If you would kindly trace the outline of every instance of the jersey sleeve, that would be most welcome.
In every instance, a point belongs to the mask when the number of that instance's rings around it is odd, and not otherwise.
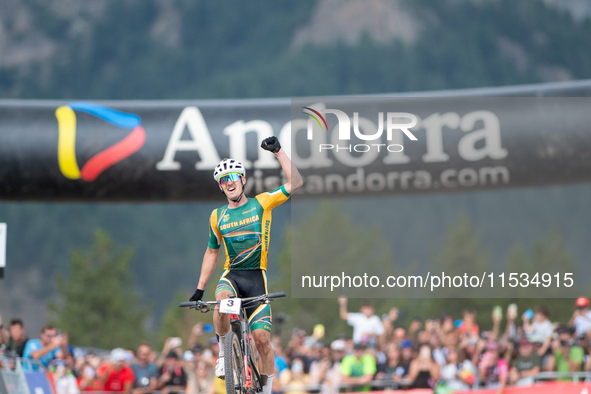
[[[264,209],[272,209],[275,207],[280,205],[289,199],[290,195],[285,189],[283,185],[281,187],[273,191],[269,192],[261,193],[255,197]]]
[[[212,213],[210,217],[209,226],[209,238],[208,247],[214,249],[219,249],[222,241],[222,237],[218,227],[218,213],[216,208]]]

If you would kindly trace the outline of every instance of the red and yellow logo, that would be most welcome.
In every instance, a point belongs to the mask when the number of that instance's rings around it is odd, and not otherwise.
[[[104,171],[115,164],[129,157],[139,150],[145,143],[146,135],[139,116],[118,111],[110,108],[87,102],[72,102],[65,106],[59,107],[56,111],[59,129],[58,148],[58,158],[60,170],[64,176],[70,179],[81,179],[88,182],[92,182]],[[76,157],[76,116],[75,111],[81,111],[97,117],[111,124],[131,131],[124,139],[96,154],[85,163],[80,171]]]

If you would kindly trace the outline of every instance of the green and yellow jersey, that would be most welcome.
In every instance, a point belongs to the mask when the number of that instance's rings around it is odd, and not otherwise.
[[[213,211],[210,218],[210,234],[208,246],[214,249],[219,249],[223,241],[226,252],[226,261],[223,269],[230,270],[266,270],[267,264],[267,257],[270,237],[271,219],[271,212],[273,208],[287,201],[290,196],[283,186],[273,191],[262,193],[248,200],[245,204],[237,208],[231,209],[226,205]]]

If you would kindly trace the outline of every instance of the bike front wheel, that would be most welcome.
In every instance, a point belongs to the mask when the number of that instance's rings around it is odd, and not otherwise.
[[[224,343],[224,360],[225,376],[226,390],[227,394],[242,394],[247,391],[246,380],[246,376],[243,359],[243,355],[238,336],[231,330],[226,336]]]

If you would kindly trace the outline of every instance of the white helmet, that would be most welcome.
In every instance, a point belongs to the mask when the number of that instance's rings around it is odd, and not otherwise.
[[[227,174],[232,173],[237,173],[244,177],[245,175],[245,171],[244,167],[240,161],[232,159],[223,159],[215,168],[213,174],[214,179],[218,182],[221,177]]]

